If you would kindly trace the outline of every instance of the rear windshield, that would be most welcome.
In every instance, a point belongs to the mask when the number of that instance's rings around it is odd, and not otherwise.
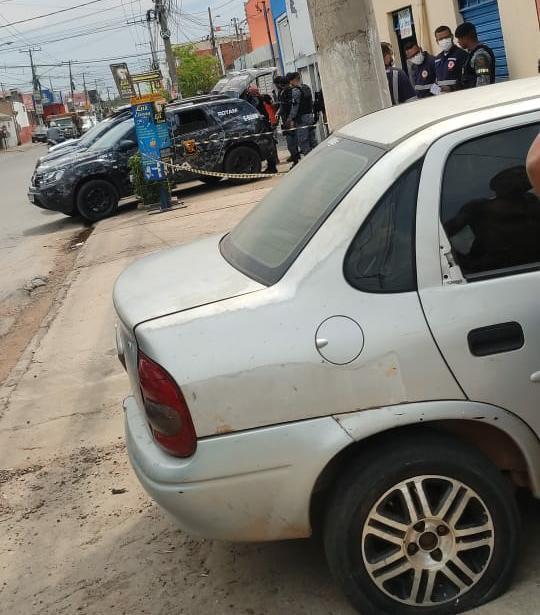
[[[222,240],[221,249],[223,256],[230,264],[250,277],[267,285],[275,284],[285,273],[308,242],[325,220],[357,182],[384,153],[383,148],[338,137],[331,137],[309,155],[295,171],[287,175],[265,198],[262,202],[245,217],[233,231]]]

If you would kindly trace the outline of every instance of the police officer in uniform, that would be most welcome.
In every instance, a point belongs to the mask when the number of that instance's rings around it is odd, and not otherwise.
[[[441,25],[435,31],[435,37],[441,50],[440,54],[436,56],[435,60],[436,80],[439,90],[434,89],[434,93],[446,93],[459,90],[463,88],[462,80],[463,70],[468,58],[467,52],[456,45],[454,41],[454,36],[449,26]]]
[[[407,75],[404,71],[393,66],[394,60],[394,55],[392,46],[386,42],[382,42],[381,46],[386,72],[392,103],[394,105],[396,105],[412,101],[417,100],[416,93]]]
[[[298,144],[299,149],[302,155],[306,155],[317,145],[314,127],[315,119],[314,112],[313,95],[311,89],[308,85],[301,83],[301,76],[299,72],[290,73],[287,77],[292,90],[292,103],[287,124],[287,128],[296,128]]]
[[[286,162],[292,162],[297,165],[300,159],[300,155],[298,147],[298,142],[296,130],[286,130],[286,126],[290,113],[292,105],[292,90],[286,77],[277,76],[274,80],[278,93],[277,99],[279,104],[278,113],[282,123],[283,133],[286,139],[288,151],[290,155]]]
[[[418,98],[433,97],[432,87],[436,81],[435,64],[435,58],[421,48],[415,40],[411,40],[405,43],[404,48],[407,59],[412,64],[411,75],[416,94]]]
[[[469,88],[478,87],[495,83],[496,59],[492,49],[478,40],[476,28],[471,22],[465,22],[456,28],[456,37],[460,46],[467,51],[468,57],[463,69],[463,88]]]

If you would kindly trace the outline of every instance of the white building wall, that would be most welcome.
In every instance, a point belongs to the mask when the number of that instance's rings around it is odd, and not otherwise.
[[[283,65],[283,73],[286,74],[290,72],[294,72],[296,70],[295,55],[289,21],[289,17],[287,13],[285,13],[276,20],[276,30],[280,45],[281,53],[281,57]]]
[[[21,128],[26,128],[30,127],[30,122],[28,114],[25,106],[23,103],[15,101],[13,104],[17,122]]]
[[[307,0],[286,0],[287,11],[295,56],[298,69],[308,65],[316,53],[315,43],[311,27],[311,23],[308,9]]]
[[[312,30],[307,0],[286,0],[287,13],[294,57],[294,66],[289,65],[288,71],[296,70],[301,73],[303,82],[310,86],[314,92],[321,89],[317,65],[317,57],[315,43]]]

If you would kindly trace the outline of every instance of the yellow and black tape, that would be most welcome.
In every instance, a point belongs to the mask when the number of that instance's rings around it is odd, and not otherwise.
[[[288,172],[264,173],[230,173],[215,171],[211,171],[194,168],[189,162],[185,162],[179,165],[171,162],[161,160],[160,161],[146,154],[141,154],[146,158],[154,162],[160,162],[172,171],[179,171],[191,173],[198,175],[212,177],[217,177],[227,179],[263,179],[284,175]]]

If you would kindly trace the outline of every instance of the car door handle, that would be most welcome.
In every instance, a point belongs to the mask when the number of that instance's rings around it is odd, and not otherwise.
[[[475,329],[469,332],[468,337],[468,343],[471,354],[475,356],[480,357],[513,351],[517,350],[523,347],[524,343],[524,335],[523,330],[520,324],[516,322],[506,322]]]
[[[539,383],[540,381],[540,371],[538,371],[531,374],[530,378],[531,382],[535,383]]]

